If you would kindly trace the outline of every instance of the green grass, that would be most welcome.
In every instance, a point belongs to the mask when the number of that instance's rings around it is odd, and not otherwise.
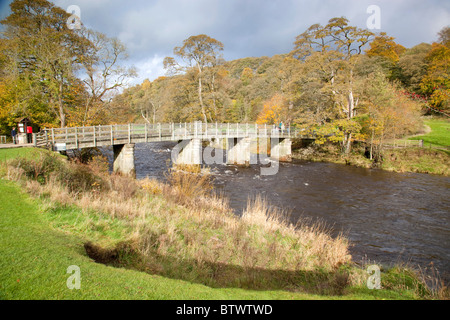
[[[397,149],[389,149],[384,151],[382,169],[397,172],[407,172],[426,173],[450,176],[450,161],[449,152],[443,150],[423,148],[399,148]]]
[[[450,147],[450,121],[445,119],[431,119],[425,121],[425,124],[431,128],[431,132],[425,135],[412,137],[409,139],[414,140],[423,140],[426,148],[430,143],[433,146]]]
[[[130,299],[153,299],[157,300],[172,299],[202,300],[217,299],[236,299],[240,300],[277,299],[285,300],[300,299],[410,299],[418,298],[409,290],[370,290],[366,288],[350,288],[345,296],[326,296],[284,291],[256,291],[233,288],[211,288],[200,284],[148,274],[141,272],[108,266],[93,262],[86,254],[83,247],[84,239],[70,232],[61,232],[50,225],[48,216],[53,216],[50,220],[69,223],[81,212],[74,209],[55,209],[48,212],[42,211],[42,204],[22,193],[15,183],[0,179],[0,261],[0,299]],[[69,276],[66,269],[72,265],[80,266],[81,273],[81,290],[69,290],[65,284]],[[55,215],[61,215],[62,219],[55,218]]]
[[[387,170],[399,172],[409,172],[428,173],[446,175],[450,175],[450,169],[449,162],[450,150],[446,149],[450,146],[450,121],[445,119],[431,119],[423,121],[432,131],[422,136],[416,136],[404,139],[415,140],[424,140],[424,148],[414,147],[385,150],[382,168]],[[402,140],[397,140],[398,144],[402,145]]]
[[[119,268],[96,263],[88,257],[83,245],[88,240],[98,243],[111,244],[117,243],[125,238],[130,231],[127,223],[117,219],[112,219],[109,215],[81,209],[76,206],[52,205],[45,198],[32,198],[21,190],[18,183],[0,179],[0,299],[188,299],[236,299],[240,300],[275,299],[413,299],[419,298],[413,285],[406,285],[404,271],[390,269],[381,274],[383,290],[369,290],[363,285],[346,287],[343,295],[323,295],[294,291],[272,290],[250,290],[226,286],[213,288],[197,282],[192,282],[173,277],[151,274],[123,267]],[[71,290],[67,288],[66,281],[70,275],[65,272],[70,265],[78,265],[81,270],[81,290]],[[199,227],[192,221],[186,221],[186,226]],[[204,232],[215,232],[211,229]],[[347,265],[345,268],[356,268]],[[1,157],[4,150],[0,150]]]
[[[16,148],[0,149],[0,162],[20,157],[31,157],[35,155],[36,149],[32,148],[25,148],[21,147],[23,148]]]
[[[55,221],[55,214],[63,216],[60,221],[70,222],[79,212],[75,209],[62,209],[44,213],[38,200],[34,200],[23,194],[15,183],[0,179],[0,257],[0,299],[150,299],[188,299],[236,299],[240,300],[275,299],[287,300],[296,299],[408,299],[416,298],[408,291],[372,290],[361,288],[352,288],[346,296],[324,296],[283,291],[255,291],[232,288],[213,288],[180,280],[167,278],[136,271],[113,267],[95,263],[86,254],[83,247],[83,239],[69,232],[62,232],[50,226],[47,215],[52,215]],[[72,265],[80,266],[81,273],[81,290],[68,289],[66,283],[69,276],[66,269]]]
[[[238,289],[216,289],[175,279],[169,279],[140,272],[107,266],[93,262],[84,251],[82,239],[69,233],[59,231],[51,228],[45,217],[46,213],[42,212],[38,201],[31,199],[22,193],[15,183],[0,180],[0,257],[0,299],[7,299],[267,299],[320,298],[316,296],[309,296],[285,292],[255,292]],[[70,265],[78,265],[81,270],[81,290],[71,290],[67,288],[66,282],[70,274],[65,273]],[[67,212],[58,212],[61,214],[67,217]]]

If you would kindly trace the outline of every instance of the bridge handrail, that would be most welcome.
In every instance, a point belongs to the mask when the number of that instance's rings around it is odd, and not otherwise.
[[[289,126],[283,130],[271,125],[251,123],[210,123],[195,122],[191,123],[158,123],[152,124],[148,123],[140,124],[122,124],[58,128],[44,129],[36,134],[35,145],[46,147],[53,146],[57,143],[64,143],[72,145],[78,148],[82,144],[90,143],[95,146],[99,143],[108,143],[113,145],[115,141],[127,141],[130,143],[136,139],[143,139],[148,142],[149,139],[172,140],[180,140],[184,138],[188,139],[197,137],[205,139],[217,137],[236,137],[297,137],[302,133],[298,129],[292,130]]]

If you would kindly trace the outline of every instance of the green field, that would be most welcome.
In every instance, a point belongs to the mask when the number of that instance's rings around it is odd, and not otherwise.
[[[431,128],[431,132],[427,134],[420,136],[411,137],[410,140],[424,140],[425,147],[430,145],[434,146],[443,147],[450,147],[450,121],[445,119],[431,119],[425,121],[425,124]]]

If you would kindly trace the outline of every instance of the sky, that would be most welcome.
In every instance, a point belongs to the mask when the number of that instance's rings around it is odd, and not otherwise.
[[[132,81],[139,84],[146,78],[153,80],[164,74],[163,63],[164,56],[173,56],[173,48],[182,45],[182,41],[193,35],[206,34],[224,43],[224,59],[230,60],[247,57],[271,56],[291,52],[295,37],[317,22],[325,26],[330,18],[345,16],[352,25],[368,29],[368,22],[374,22],[377,17],[374,11],[368,11],[369,6],[376,5],[379,9],[379,29],[372,29],[373,32],[385,32],[389,35],[395,37],[397,42],[408,48],[423,42],[431,43],[437,40],[437,33],[444,27],[450,25],[450,1],[445,0],[250,0],[50,0],[56,5],[66,10],[71,4],[80,7],[81,20],[84,25],[112,37],[117,37],[125,44],[128,50],[129,58],[124,64],[136,66],[139,76]],[[10,14],[9,5],[13,0],[0,0],[0,20]]]

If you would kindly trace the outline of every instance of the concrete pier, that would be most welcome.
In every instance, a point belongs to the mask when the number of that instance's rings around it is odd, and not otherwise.
[[[227,164],[243,165],[247,166],[250,165],[251,157],[251,152],[250,148],[251,144],[251,138],[227,138]]]
[[[279,138],[275,137],[277,138],[271,138],[271,148],[270,155],[271,159],[280,161],[281,162],[288,162],[292,161],[292,153],[291,146],[292,148],[292,143],[291,139],[287,138]]]
[[[117,145],[113,145],[114,159],[113,168],[114,172],[116,172],[134,177],[136,176],[135,167],[135,159],[134,154],[135,144],[119,144]]]
[[[226,147],[226,139],[222,138],[210,138],[209,141],[209,147],[216,149],[225,149]]]
[[[202,139],[198,138],[186,140],[180,140],[179,142],[175,147],[172,152],[172,162],[175,164],[198,165],[202,165]]]

